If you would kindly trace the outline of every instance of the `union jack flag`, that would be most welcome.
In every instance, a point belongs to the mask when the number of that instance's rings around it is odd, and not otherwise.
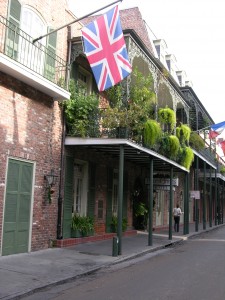
[[[93,72],[99,91],[104,91],[122,80],[131,73],[132,68],[129,62],[124,38],[120,21],[118,6],[116,6],[94,21],[82,28],[82,33],[84,46],[84,50]]]

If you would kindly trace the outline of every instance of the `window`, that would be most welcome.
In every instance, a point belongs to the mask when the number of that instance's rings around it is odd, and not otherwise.
[[[112,212],[113,216],[117,216],[118,202],[118,170],[114,170],[113,175],[113,182],[112,199]]]
[[[82,166],[77,164],[75,166],[75,187],[74,204],[74,211],[75,213],[79,213],[81,212],[81,208],[82,190],[82,178],[83,176],[82,171]]]
[[[55,74],[56,32],[44,38],[33,44],[33,39],[43,35],[53,30],[54,29],[49,28],[37,11],[26,5],[22,6],[18,0],[10,0],[8,20],[10,21],[7,33],[5,53],[10,57],[18,61],[25,66],[42,75],[48,79],[54,82]]]
[[[87,164],[84,162],[77,161],[74,165],[74,199],[73,212],[82,215],[86,215],[87,203]]]
[[[91,93],[92,89],[92,78],[90,73],[80,66],[79,65],[78,74],[78,81],[79,85],[83,88],[85,96],[86,95],[87,95]]]
[[[21,35],[19,42],[19,47],[20,51],[19,56],[19,60],[22,64],[39,73],[43,74],[44,68],[44,49],[40,46],[46,46],[46,38],[40,39],[39,42],[39,47],[31,43],[30,39],[25,38]],[[26,7],[22,7],[21,25],[21,29],[25,32],[32,38],[38,37],[47,33],[47,28],[43,21],[34,11]]]

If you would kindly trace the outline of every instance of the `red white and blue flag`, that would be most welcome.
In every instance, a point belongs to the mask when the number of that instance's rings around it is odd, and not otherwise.
[[[223,132],[225,128],[225,121],[218,123],[211,126],[209,134],[209,138],[211,139],[215,138]]]
[[[93,72],[99,91],[102,91],[107,89],[121,81],[131,73],[132,69],[131,65],[129,61],[125,42],[120,21],[118,5],[116,6],[109,11],[86,26],[82,28],[82,33],[84,46],[84,50]]]
[[[224,156],[225,154],[225,140],[221,139],[218,143],[218,144],[221,148],[223,152]]]

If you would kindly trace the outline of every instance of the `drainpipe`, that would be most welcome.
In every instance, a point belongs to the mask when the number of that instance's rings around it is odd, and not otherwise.
[[[118,255],[121,255],[122,253],[122,218],[123,200],[123,186],[124,168],[124,145],[120,145],[119,167],[119,184],[118,197],[118,221],[117,228],[118,246]]]
[[[215,226],[219,225],[218,224],[217,219],[217,205],[218,205],[217,203],[218,199],[217,201],[218,194],[217,189],[218,189],[217,174],[217,168],[215,171],[215,203],[214,210],[215,208],[214,214],[215,222]]]
[[[199,170],[199,159],[200,158],[196,157],[196,163],[195,178],[195,190],[199,190],[199,178],[198,174]],[[195,232],[198,232],[198,221],[199,223],[198,217],[199,213],[198,212],[198,201],[200,201],[200,199],[195,199]]]
[[[62,205],[63,201],[62,195],[63,177],[62,175],[64,171],[64,150],[65,132],[65,120],[64,107],[62,107],[62,114],[61,112],[62,120],[62,129],[61,146],[61,150],[60,169],[59,183],[58,202],[58,207],[57,226],[57,239],[62,239]]]
[[[206,163],[204,160],[204,176],[203,191],[203,230],[207,229],[206,228]]]
[[[173,168],[171,165],[170,170],[170,192],[169,209],[169,240],[172,240],[172,225],[173,219],[172,221],[173,209]]]
[[[71,54],[72,48],[71,50],[72,45],[71,38],[71,26],[68,26],[68,52],[66,72],[66,87],[68,91],[69,87],[70,73],[71,69]]]
[[[209,227],[212,227],[212,168],[210,165],[210,184],[209,182],[210,187],[210,191],[209,206]]]
[[[153,160],[154,159],[150,158],[150,172],[149,174],[150,178],[149,193],[149,212],[148,216],[149,220],[148,222],[149,226],[148,231],[148,245],[151,246],[153,245],[153,236],[152,232],[153,228]]]
[[[63,208],[62,203],[63,205],[62,191],[63,181],[64,163],[64,151],[65,131],[65,115],[64,108],[63,105],[61,109],[62,126],[61,147],[61,151],[60,172],[59,185],[58,202],[58,206],[57,227],[57,239],[62,239],[62,212]],[[68,36],[67,38],[69,42],[68,43],[68,53],[66,71],[66,76],[65,80],[67,91],[69,88],[70,72],[70,68],[71,62],[70,64],[71,56],[71,26],[68,26]]]

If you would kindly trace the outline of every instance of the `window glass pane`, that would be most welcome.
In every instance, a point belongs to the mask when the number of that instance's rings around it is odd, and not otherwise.
[[[82,165],[76,164],[75,165],[75,188],[74,193],[75,191],[74,198],[74,205],[75,211],[76,213],[80,213],[81,211],[82,192],[83,188],[83,170]]]

